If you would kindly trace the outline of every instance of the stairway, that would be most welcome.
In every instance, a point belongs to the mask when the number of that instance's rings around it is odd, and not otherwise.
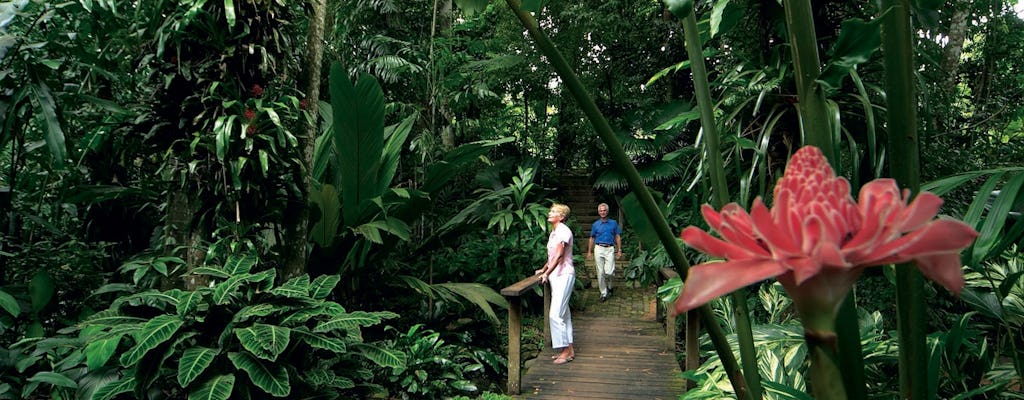
[[[556,200],[569,206],[571,211],[570,220],[568,224],[573,230],[575,243],[574,254],[578,255],[577,261],[585,260],[584,265],[576,267],[577,279],[582,279],[588,287],[597,287],[596,267],[593,259],[585,261],[591,226],[599,217],[597,208],[601,201],[594,192],[590,177],[586,175],[561,175],[558,180],[560,184],[558,190],[559,196]],[[630,254],[624,252],[624,257],[616,262],[615,280],[612,287],[621,287],[624,283],[625,271],[629,264]],[[610,218],[616,219],[625,230],[626,226],[618,216],[619,212],[617,205],[609,202],[610,210]]]

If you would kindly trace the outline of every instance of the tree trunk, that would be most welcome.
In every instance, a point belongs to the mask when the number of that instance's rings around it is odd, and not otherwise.
[[[187,274],[193,269],[202,265],[205,259],[205,251],[202,245],[206,230],[195,220],[200,208],[200,200],[189,195],[186,188],[181,188],[171,191],[168,197],[165,216],[165,237],[170,239],[166,244],[164,250],[165,254],[182,257],[186,263],[186,271],[166,277],[161,283],[162,289],[182,288],[188,290],[193,290],[208,283],[200,276]],[[182,249],[184,253],[175,250]]]
[[[948,41],[946,46],[943,51],[942,69],[947,73],[946,80],[946,87],[951,87],[955,85],[957,81],[957,75],[968,26],[967,21],[969,14],[968,9],[957,9],[953,13],[947,35]]]
[[[287,214],[294,216],[293,224],[286,225],[284,271],[285,279],[290,278],[306,272],[309,222],[308,196],[314,153],[314,146],[318,133],[320,86],[322,70],[323,47],[326,24],[327,0],[310,0],[312,11],[307,39],[306,68],[303,77],[306,88],[305,104],[309,117],[306,121],[305,134],[300,139],[301,160],[303,168],[297,172],[301,192],[299,200],[289,203]]]

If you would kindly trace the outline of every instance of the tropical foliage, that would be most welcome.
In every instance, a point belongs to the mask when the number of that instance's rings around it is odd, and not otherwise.
[[[662,266],[680,271],[717,259],[683,246],[679,232],[722,228],[701,216],[777,205],[773,190],[797,148],[813,144],[853,194],[889,177],[912,198],[928,191],[945,200],[937,212],[962,221],[979,235],[959,256],[965,284],[958,297],[924,282],[908,267],[886,265],[864,271],[836,315],[844,395],[859,398],[996,398],[1018,398],[1024,367],[1024,274],[1019,250],[1024,229],[1024,105],[1024,21],[1011,2],[740,0],[423,1],[141,0],[0,0],[0,399],[45,398],[502,398],[505,366],[502,288],[523,278],[543,260],[545,209],[566,194],[557,185],[562,174],[586,175],[600,194],[623,209],[631,247],[628,278],[645,287],[656,283]],[[699,385],[684,398],[750,397],[805,398],[817,388],[794,294],[758,277],[726,298],[696,309],[714,321],[701,339],[703,366],[685,373]],[[667,298],[681,292],[679,280],[660,289]]]

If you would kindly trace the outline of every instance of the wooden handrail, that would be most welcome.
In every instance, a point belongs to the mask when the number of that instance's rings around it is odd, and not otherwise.
[[[540,274],[525,278],[514,284],[502,289],[500,293],[509,300],[508,317],[508,374],[507,389],[509,394],[520,394],[521,390],[522,359],[521,348],[522,322],[522,305],[521,296],[540,283]],[[549,285],[544,285],[544,325],[543,330],[546,343],[550,344],[550,335],[548,322],[551,293]]]

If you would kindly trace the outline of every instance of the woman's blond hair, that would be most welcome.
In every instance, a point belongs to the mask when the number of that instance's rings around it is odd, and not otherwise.
[[[564,204],[556,203],[551,206],[550,210],[557,213],[563,217],[563,219],[568,217],[570,213],[570,208]]]

